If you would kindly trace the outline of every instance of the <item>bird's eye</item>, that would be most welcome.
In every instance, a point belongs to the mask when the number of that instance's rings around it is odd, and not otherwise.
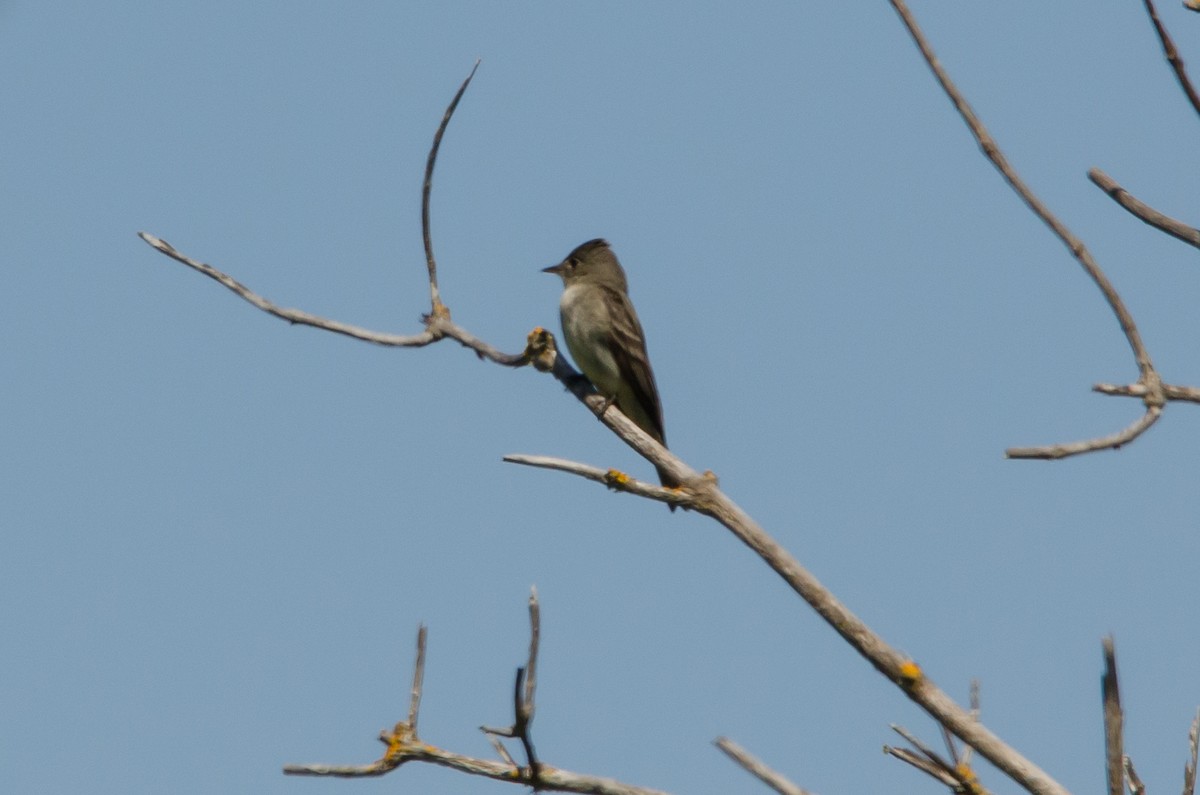
[[[570,258],[567,262],[568,269],[573,269],[579,264],[578,260],[574,258]]]

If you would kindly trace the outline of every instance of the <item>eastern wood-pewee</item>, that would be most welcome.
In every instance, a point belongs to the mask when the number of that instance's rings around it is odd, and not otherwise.
[[[560,303],[560,316],[565,341],[575,363],[603,397],[613,403],[631,420],[661,444],[666,445],[661,404],[646,348],[645,337],[636,312],[629,298],[625,273],[606,240],[595,239],[579,245],[561,263],[543,270],[562,277],[564,288]],[[662,485],[672,487],[680,485],[659,467],[658,472]]]

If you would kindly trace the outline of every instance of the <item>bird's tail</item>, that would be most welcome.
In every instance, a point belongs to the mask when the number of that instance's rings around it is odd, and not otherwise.
[[[665,488],[677,488],[682,485],[678,480],[674,478],[664,469],[660,467],[656,467],[661,485]],[[677,506],[673,504],[668,503],[669,508],[673,513]]]

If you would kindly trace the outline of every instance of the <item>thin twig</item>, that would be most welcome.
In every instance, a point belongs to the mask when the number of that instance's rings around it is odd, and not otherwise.
[[[713,743],[736,763],[748,772],[781,795],[809,795],[808,791],[801,788],[776,771],[766,765],[735,742],[725,737],[719,737]]]
[[[980,783],[975,773],[965,759],[960,759],[944,725],[941,727],[949,749],[950,760],[944,759],[907,730],[900,726],[893,724],[891,728],[913,745],[916,751],[884,745],[884,752],[897,758],[924,772],[950,788],[959,795],[989,795],[987,790]]]
[[[1181,795],[1194,795],[1197,774],[1198,752],[1200,748],[1200,711],[1199,709],[1192,723],[1188,734],[1190,755],[1188,761],[1185,765],[1183,790]]]
[[[531,638],[527,665],[517,668],[513,692],[514,723],[507,727],[479,726],[480,730],[492,738],[503,737],[519,739],[525,752],[528,765],[528,777],[531,787],[539,788],[542,766],[537,757],[531,735],[531,725],[535,710],[534,702],[536,689],[536,669],[540,635],[540,606],[535,586],[529,599],[530,629]],[[505,752],[506,758],[512,758]]]
[[[940,63],[904,0],[890,0],[932,72],[975,138],[984,154],[1010,186],[1033,212],[1066,246],[1100,290],[1116,317],[1133,353],[1139,372],[1139,381],[1151,385],[1159,381],[1151,359],[1133,319],[1116,290],[1084,244],[1029,188],[1009,163],[1000,148]],[[1021,448],[1019,456],[1008,450],[1007,456],[1017,458],[1056,458],[1104,449],[1128,443],[1157,419],[1157,415],[1147,421],[1136,423],[1122,433],[1089,442],[1051,446],[1043,448]]]
[[[1130,757],[1126,756],[1122,760],[1125,774],[1128,778],[1130,795],[1145,795],[1146,789],[1145,785],[1136,772]]]
[[[687,495],[677,489],[664,488],[656,484],[635,479],[623,472],[613,469],[606,469],[555,457],[519,454],[510,454],[503,457],[502,461],[528,466],[562,471],[604,484],[613,490],[620,491],[676,505],[688,505]]]
[[[946,786],[952,788],[958,788],[958,783],[955,777],[946,772],[943,768],[909,749],[883,745],[884,753],[892,756],[914,767],[930,776]]]
[[[1098,168],[1093,168],[1088,171],[1088,178],[1123,208],[1140,220],[1195,247],[1200,248],[1200,230],[1168,216],[1158,211],[1136,198],[1102,170]]]
[[[531,627],[529,653],[526,669],[525,684],[522,707],[526,720],[531,720],[535,710],[536,674],[540,637],[540,605],[535,585],[531,590],[528,605]]]
[[[1181,87],[1195,111],[1200,115],[1200,98],[1188,77],[1183,59],[1179,55],[1172,39],[1158,15],[1154,3],[1150,0],[1144,0],[1144,5],[1159,38],[1164,55],[1175,74]]]
[[[1120,703],[1119,687],[1113,638],[1109,636],[1103,640],[1103,649],[1105,669],[1102,679],[1103,713],[1104,721],[1107,787],[1109,795],[1124,795],[1125,784],[1123,742],[1123,715]]]
[[[1116,385],[1105,383],[1098,383],[1092,386],[1092,390],[1104,395],[1134,397],[1144,400],[1152,392],[1143,384]],[[1179,386],[1162,383],[1161,387],[1163,396],[1166,401],[1179,401],[1200,403],[1200,388],[1188,386]]]
[[[489,733],[485,735],[499,755],[519,773],[520,767],[497,736]]]
[[[145,232],[138,232],[139,237],[158,251],[217,281],[248,302],[265,312],[294,324],[307,325],[384,346],[407,347],[421,347],[436,341],[436,337],[427,330],[419,334],[405,336],[378,332],[323,318],[295,309],[282,308],[254,292],[235,279],[215,268],[181,253],[164,240]]]
[[[446,315],[448,311],[440,298],[437,282],[436,263],[433,252],[430,218],[430,201],[434,168],[442,139],[449,122],[463,95],[480,65],[478,58],[470,73],[461,85],[447,108],[436,132],[427,160],[422,192],[422,233],[431,293],[431,314],[435,317]]]
[[[423,686],[423,678],[425,665],[426,651],[427,629],[425,625],[421,624],[418,631],[417,642],[417,652],[412,681],[408,724],[415,740],[417,737],[417,722]]]
[[[1005,451],[1005,457],[1013,459],[1037,459],[1054,460],[1085,453],[1108,449],[1117,449],[1134,440],[1158,420],[1162,412],[1161,406],[1152,406],[1146,410],[1145,414],[1129,426],[1114,434],[1096,439],[1027,448],[1010,448]]]

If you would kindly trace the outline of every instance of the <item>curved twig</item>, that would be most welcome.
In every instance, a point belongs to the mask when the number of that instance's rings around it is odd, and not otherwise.
[[[430,202],[433,172],[443,135],[456,108],[482,61],[477,59],[470,73],[461,85],[447,108],[436,132],[427,160],[422,192],[422,225],[423,241],[426,257],[431,296],[431,314],[435,317],[448,316],[448,310],[441,301],[437,283],[436,263],[433,252],[430,219]]]
[[[1093,168],[1088,171],[1088,178],[1121,206],[1140,220],[1195,247],[1200,248],[1200,230],[1168,216],[1156,210],[1133,196],[1100,168]]]
[[[1155,6],[1152,0],[1144,0],[1144,5],[1157,34],[1165,57],[1174,72],[1181,87],[1195,111],[1200,115],[1200,99],[1188,76],[1183,59],[1179,55],[1172,39],[1159,17]]]
[[[1111,435],[1089,440],[1027,448],[1010,448],[1005,451],[1005,457],[1013,459],[1028,459],[1055,460],[1080,454],[1108,449],[1117,449],[1133,441],[1155,423],[1162,414],[1162,406],[1149,406],[1144,414],[1129,426]]]

